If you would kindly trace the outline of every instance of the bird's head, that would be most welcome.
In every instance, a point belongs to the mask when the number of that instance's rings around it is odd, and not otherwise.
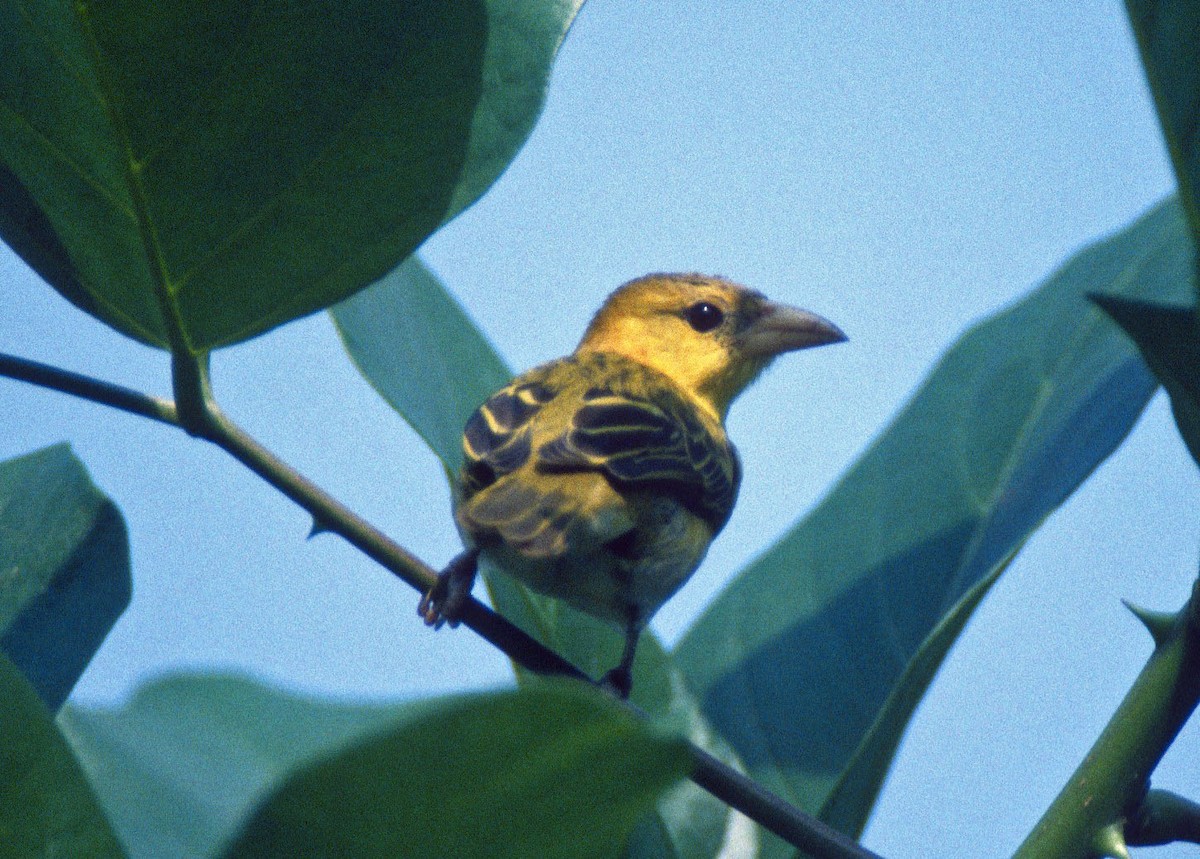
[[[743,390],[781,353],[844,341],[846,337],[838,327],[814,313],[772,302],[760,293],[721,278],[690,274],[652,274],[626,283],[611,294],[590,323],[576,352],[615,352],[667,375],[715,416],[723,419],[733,399]]]

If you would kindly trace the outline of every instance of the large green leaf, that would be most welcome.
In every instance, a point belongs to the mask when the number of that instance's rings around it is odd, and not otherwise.
[[[13,663],[0,652],[0,855],[14,857],[118,857],[124,855],[78,764],[38,696]]]
[[[1126,0],[1126,5],[1138,43],[1177,178],[1182,203],[1191,225],[1194,240],[1200,242],[1200,100],[1200,0]]]
[[[1155,388],[1154,380],[1121,331],[1085,300],[1091,290],[1169,301],[1187,297],[1193,265],[1192,244],[1178,203],[1168,200],[1121,234],[1081,252],[1030,296],[972,329],[951,348],[905,408],[815,510],[735,580],[680,642],[675,654],[710,719],[757,778],[848,833],[860,833],[912,712],[952,642],[1000,569],[1034,530],[1124,438]]]
[[[599,692],[571,682],[543,683],[521,691],[467,696],[425,703],[420,710],[382,724],[335,753],[295,770],[257,809],[227,850],[229,856],[487,856],[615,856],[637,817],[659,793],[686,775],[691,760],[684,743],[649,727]],[[197,781],[205,781],[209,793],[221,793],[220,756],[258,750],[212,748],[195,762]],[[288,733],[293,726],[286,720],[269,726]]]
[[[615,855],[635,821],[658,794],[684,776],[690,760],[681,741],[635,719],[599,692],[575,683],[543,683],[526,690],[365,707],[299,698],[241,678],[180,677],[152,683],[117,712],[66,707],[59,720],[133,856],[214,855],[223,844],[235,839],[234,855]]]
[[[64,443],[0,463],[0,648],[23,672],[51,711],[59,709],[106,635],[131,599],[131,581],[127,532],[119,510],[91,483],[84,467]]]
[[[137,857],[213,855],[221,844],[231,838],[258,800],[279,786],[294,769],[421,711],[424,705],[358,706],[299,698],[243,678],[228,676],[176,676],[145,685],[120,711],[85,709],[69,704],[59,716],[60,725],[84,767],[125,846]]]
[[[432,0],[283,3],[266,0],[54,0],[32,4],[0,0],[0,235],[64,296],[130,336],[162,346],[170,343],[169,327],[178,327],[181,346],[199,352],[243,339],[343,298],[385,273],[492,183],[524,142],[540,109],[553,57],[579,5],[579,0]]]
[[[441,459],[449,475],[456,472],[462,460],[462,428],[474,408],[511,378],[503,361],[439,280],[414,256],[378,283],[330,309],[347,351],[361,372],[391,406],[405,418]],[[486,568],[483,572],[494,606],[508,619],[594,677],[599,677],[618,662],[624,637],[614,629],[554,599],[536,595],[503,574]],[[638,826],[629,854],[643,856],[712,856],[721,842],[730,819],[726,807],[690,783],[673,788]],[[635,667],[634,701],[646,711],[671,721],[680,733],[728,762],[737,763],[732,753],[707,724],[658,641],[646,631]]]

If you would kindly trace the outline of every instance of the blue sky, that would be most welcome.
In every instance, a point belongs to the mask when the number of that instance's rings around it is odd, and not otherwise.
[[[966,325],[1022,295],[1085,243],[1122,227],[1174,188],[1122,3],[996,3],[974,9],[938,3],[650,3],[609,1],[586,6],[561,50],[545,112],[528,145],[485,198],[429,241],[422,252],[515,369],[571,351],[594,307],[618,283],[653,269],[720,273],[835,320],[852,337],[849,344],[783,359],[735,405],[728,423],[747,473],[735,515],[695,577],[653,624],[673,642],[733,573],[814,504],[910,394],[938,356]],[[1149,653],[1148,638],[1119,599],[1167,610],[1181,605],[1197,569],[1200,483],[1159,395],[1125,446],[1035,536],[990,595],[948,659],[911,727],[865,840],[887,856],[993,856],[1011,852],[1083,755]],[[134,551],[135,601],[76,689],[75,701],[117,702],[147,677],[182,668],[237,668],[292,688],[347,697],[407,697],[510,682],[506,660],[466,631],[430,633],[415,618],[415,595],[332,536],[305,542],[309,523],[303,514],[219,451],[145,421],[0,379],[1,458],[67,438],[127,517]],[[352,370],[326,317],[318,314],[215,356],[213,383],[227,411],[278,453],[431,563],[440,564],[458,549],[437,460]],[[131,343],[70,307],[5,250],[0,253],[0,279],[8,299],[0,319],[0,348],[158,393],[170,391],[166,356]],[[1200,728],[1192,724],[1164,763],[1156,783],[1200,797]],[[1147,855],[1194,856],[1197,848],[1171,847]]]

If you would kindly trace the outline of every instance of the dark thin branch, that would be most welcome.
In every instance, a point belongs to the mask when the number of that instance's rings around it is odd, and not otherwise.
[[[161,422],[178,426],[178,420],[174,404],[169,400],[148,395],[143,393],[38,362],[0,353],[0,376],[6,377],[62,392],[103,405]]]
[[[0,353],[0,375],[51,389],[185,429],[188,433],[216,444],[312,515],[316,530],[336,533],[419,592],[426,592],[436,581],[437,572],[270,452],[227,417],[211,399],[204,358],[175,360],[176,397],[187,401],[188,427],[184,427],[174,403],[75,373]],[[829,859],[880,859],[876,855],[814,817],[793,806],[695,745],[690,745],[695,767],[691,777],[697,785],[796,847]],[[538,673],[566,676],[596,684],[585,673],[471,596],[462,611],[461,622],[501,650],[522,667]]]
[[[695,784],[801,850],[824,859],[880,859],[878,855],[866,849],[850,838],[817,818],[810,816],[693,744],[692,752],[696,765],[691,777]]]
[[[426,592],[436,580],[437,572],[270,452],[223,415],[214,405],[208,405],[201,420],[193,414],[193,434],[217,444],[312,515],[322,530],[336,533],[418,591]],[[0,376],[16,379],[182,428],[174,402],[41,363],[0,353]],[[529,670],[547,674],[560,674],[587,680],[586,675],[473,597],[464,609],[462,622]],[[199,374],[195,377],[198,384],[205,385]]]

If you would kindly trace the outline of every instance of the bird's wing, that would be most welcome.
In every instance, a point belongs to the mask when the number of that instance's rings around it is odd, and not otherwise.
[[[553,558],[580,552],[590,552],[615,540],[632,529],[636,523],[631,511],[617,491],[597,472],[549,475],[525,471],[490,485],[461,504],[456,511],[457,519],[475,539],[485,542],[498,536],[503,543],[530,558]]]
[[[492,396],[468,419],[463,436],[464,462],[460,477],[462,497],[456,511],[460,524],[477,538],[491,533],[530,556],[546,557],[613,540],[635,525],[633,515],[620,494],[623,490],[652,489],[672,496],[709,524],[714,534],[726,524],[736,497],[741,472],[732,446],[712,434],[688,405],[669,390],[654,398],[597,386],[578,392],[547,384],[543,374],[530,379],[528,374]],[[547,434],[545,425],[538,426],[538,414],[556,397],[574,398],[574,403],[556,402],[556,420],[563,420],[564,429]]]
[[[708,523],[715,535],[727,522],[736,498],[740,472],[735,450],[725,440],[715,438],[690,407],[673,395],[650,398],[615,391],[605,386],[588,389],[572,415],[570,428],[535,451],[537,467],[547,471],[595,470],[605,474],[617,488],[656,489],[670,494]]]
[[[532,419],[557,393],[539,381],[523,382],[519,380],[497,392],[476,410],[466,424],[463,439],[464,461],[460,478],[466,498],[494,483],[498,478],[516,471],[528,461],[532,451]]]
[[[468,419],[463,436],[464,463],[460,475],[461,498],[455,512],[461,525],[477,539],[493,535],[530,557],[551,557],[606,543],[632,528],[635,523],[623,500],[600,472],[549,475],[541,470],[533,451],[536,418],[547,403],[564,393],[560,386],[547,385],[544,372],[532,371],[493,395]]]

